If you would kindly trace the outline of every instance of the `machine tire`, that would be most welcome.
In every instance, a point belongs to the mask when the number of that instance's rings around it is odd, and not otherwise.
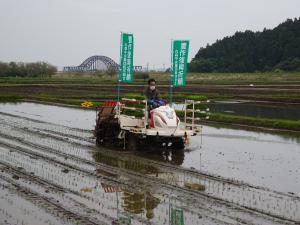
[[[94,133],[96,137],[96,143],[97,145],[112,146],[118,144],[118,135],[120,131],[120,129],[119,125],[116,120],[109,118],[106,119],[101,121],[96,125]]]
[[[184,142],[182,138],[179,139],[179,140],[173,143],[171,148],[173,149],[171,150],[182,150],[186,147],[185,146]]]
[[[96,143],[98,145],[103,145],[103,131],[102,127],[97,127],[96,131],[95,129]]]
[[[137,146],[138,142],[137,137],[136,137],[133,135],[132,134],[128,134],[127,139],[127,148],[125,148],[129,151],[137,151]]]
[[[99,139],[101,138],[96,138],[96,143],[98,146],[103,145],[103,140]]]

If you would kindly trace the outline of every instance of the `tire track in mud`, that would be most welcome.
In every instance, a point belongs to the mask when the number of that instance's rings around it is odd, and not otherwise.
[[[300,199],[300,196],[296,196],[291,194],[275,191],[265,187],[256,186],[242,181],[239,181],[222,177],[218,175],[198,171],[193,169],[183,168],[182,167],[153,160],[134,155],[135,158],[149,164],[154,165],[168,169],[173,170],[180,172],[184,172],[190,174],[199,175],[206,178],[216,181],[225,182],[229,184],[263,190],[284,196],[287,196]],[[83,138],[78,135],[74,135],[57,131],[58,130],[43,129],[39,128],[35,126],[33,130],[26,127],[13,126],[14,128],[19,129],[25,132],[29,131],[32,133],[38,132],[46,137],[50,137],[74,144],[76,139],[84,141],[93,145],[88,147],[94,147],[95,145],[95,139],[91,137],[92,133],[91,131],[63,126],[37,120],[34,120],[29,118],[17,116],[11,114],[5,113],[0,112],[0,116],[1,114],[14,117],[24,120],[32,121],[38,123],[34,125],[36,125],[39,123],[51,125],[57,127],[63,127],[66,129],[84,131],[90,137]],[[125,156],[129,154],[122,151],[111,151],[106,149],[105,152],[112,155],[117,156],[120,154],[124,154],[123,157],[127,157]],[[77,144],[83,147],[87,147],[87,145],[83,143],[79,143]],[[12,124],[4,122],[7,125],[12,126]],[[95,148],[93,148],[93,150],[98,150]]]
[[[68,219],[71,219],[76,222],[80,222],[80,224],[103,224],[103,222],[95,221],[87,212],[86,208],[81,204],[77,202],[73,203],[77,206],[72,208],[74,209],[78,208],[76,212],[66,208],[64,203],[68,197],[63,195],[65,193],[64,189],[32,175],[33,174],[28,174],[20,168],[16,168],[6,163],[0,162],[1,167],[0,180],[7,182],[12,188],[14,190],[22,194],[26,199],[31,200],[38,205],[44,208],[53,210],[60,214],[60,216],[64,216]],[[9,186],[3,185],[7,188]],[[67,202],[70,204],[70,201]]]
[[[72,158],[78,162],[84,162],[92,166],[97,166],[102,168],[100,169],[105,169],[109,171],[114,171],[116,174],[121,172],[125,175],[130,177],[130,179],[134,179],[138,178],[142,180],[141,182],[145,180],[145,175],[122,169],[108,166],[100,163],[97,163],[89,159],[85,159],[81,157],[75,156],[68,153],[64,153],[59,150],[55,150],[51,148],[48,148],[44,146],[24,141],[27,138],[21,139],[22,138],[17,139],[11,136],[8,136],[2,133],[5,137],[4,138],[15,140],[23,145],[27,145],[31,148],[37,148],[41,150],[42,147],[44,152],[51,152],[54,154],[58,154],[62,157]],[[208,194],[202,193],[195,191],[182,187],[177,187],[176,185],[164,184],[169,185],[168,188],[174,188],[186,193],[187,194],[194,194],[203,196],[208,197],[212,199],[218,200],[226,204],[232,205],[239,208],[238,204],[226,200],[217,198],[213,196],[209,196]],[[54,139],[66,142],[73,145],[75,144],[78,145],[78,144],[64,138],[58,137],[55,135],[36,133],[36,131],[34,130],[23,129],[23,132],[38,136],[47,136]],[[153,182],[157,185],[162,185],[162,183],[168,183],[163,180],[152,177],[147,176],[148,182]],[[189,170],[174,168],[180,171],[187,173],[199,175],[197,172],[193,171],[187,171]],[[162,167],[168,167],[172,169],[175,167],[173,166],[168,166],[161,163],[156,162],[155,165]],[[208,179],[216,180],[224,182],[229,182],[220,178],[212,177],[208,177]],[[17,129],[22,129],[22,127],[15,127],[6,122],[5,125]],[[248,208],[251,211],[256,211],[260,213],[270,214],[271,213],[262,212],[259,210]],[[246,186],[243,184],[235,184],[234,182],[228,181],[233,185]],[[288,219],[275,215],[271,216],[276,217],[282,219]],[[80,147],[86,147],[83,143]],[[244,209],[248,206],[242,206]],[[39,122],[38,120],[33,122]],[[24,149],[20,150],[24,152]],[[202,176],[204,176],[203,174],[199,174]],[[46,157],[44,156],[38,156],[41,157]],[[22,120],[23,118],[18,118]],[[290,222],[295,222],[294,220]]]
[[[175,170],[179,172],[184,172],[190,174],[199,175],[206,178],[216,181],[225,182],[229,184],[263,190],[284,196],[287,196],[295,198],[300,198],[296,196],[286,193],[284,193],[268,189],[268,188],[256,186],[246,183],[246,182],[229,179],[213,174],[206,173],[191,169],[185,168],[178,166],[148,159],[142,158],[144,157],[134,156],[139,160],[152,165],[157,165],[157,166],[172,170]],[[25,132],[29,131],[34,134],[38,132],[46,137],[50,137],[58,139],[63,141],[68,142],[73,144],[75,139],[81,140],[89,143],[94,144],[90,147],[95,147],[95,141],[90,138],[83,138],[77,135],[72,135],[60,132],[54,130],[35,128],[30,130],[27,126],[22,128],[18,126],[13,126],[14,128],[19,129]],[[119,154],[125,154],[121,156],[129,155],[123,152],[117,151],[113,151],[105,150],[106,153],[116,156]],[[46,123],[50,125],[60,126],[62,125],[58,125],[45,122],[42,121],[34,120],[34,122]],[[23,120],[32,120],[27,118],[23,117],[15,116]],[[87,147],[87,145],[80,143],[77,144],[83,147]],[[77,128],[71,128],[63,126],[65,128],[73,130],[74,129],[76,130]],[[12,126],[12,123],[4,123],[7,125]],[[83,130],[87,132],[91,135],[91,131]],[[5,113],[8,117],[10,114]],[[97,150],[96,147],[92,149]]]
[[[2,184],[2,187],[18,193],[19,194],[24,198],[29,201],[44,208],[48,211],[55,215],[55,214],[59,214],[59,217],[64,217],[66,220],[71,222],[75,224],[91,225],[104,224],[103,222],[95,221],[93,221],[90,217],[82,215],[79,214],[79,211],[75,212],[73,212],[66,208],[62,206],[58,200],[48,197],[45,196],[28,188],[21,185],[17,182],[14,181],[14,180],[4,176],[1,173],[0,178],[0,179],[5,181],[9,184],[8,185]]]
[[[2,146],[6,146],[7,148],[11,148],[15,151],[18,151],[23,154],[29,154],[30,156],[30,151],[29,151],[26,149],[22,148],[19,146],[14,146],[2,143]],[[74,168],[74,166],[71,166],[67,164],[65,164],[63,165],[70,168],[68,169],[73,169],[78,170],[85,173],[88,173],[89,175],[93,175],[93,171],[90,171],[90,172],[79,167],[78,168]],[[32,151],[33,157],[36,157],[41,156],[38,158],[48,161],[53,161],[53,163],[60,163],[54,159],[44,157],[39,155]],[[133,177],[131,182],[129,182],[129,185],[131,189],[135,188],[136,184],[137,183],[131,183],[137,178]],[[123,181],[118,180],[114,180],[116,183],[124,185],[124,184],[128,183],[128,179],[127,179]],[[222,224],[224,223],[220,220],[217,224]],[[144,186],[142,187],[138,186],[139,189],[144,188]],[[217,221],[215,218],[211,218],[212,220]],[[97,174],[94,174],[94,176],[99,177]],[[112,179],[110,177],[106,177],[110,180]],[[206,208],[202,208],[206,211],[208,210]],[[142,179],[140,181],[136,181],[140,183],[141,183]],[[151,185],[148,182],[147,186]],[[158,187],[154,187],[153,189],[157,188]],[[226,217],[228,217],[227,214]],[[81,162],[81,159],[80,160]]]
[[[101,212],[95,207],[88,208],[83,202],[88,201],[93,202],[94,199],[89,196],[87,196],[80,192],[62,186],[54,183],[41,177],[33,175],[32,173],[28,173],[25,169],[20,167],[16,167],[0,160],[0,169],[2,170],[2,174],[0,174],[0,179],[7,181],[8,177],[13,177],[18,180],[14,182],[21,186],[39,193],[41,196],[41,193],[49,193],[50,197],[56,204],[59,203],[66,210],[71,211],[71,213],[75,213],[82,218],[81,219],[75,218],[76,224],[79,222],[82,224],[110,224],[110,221],[114,221],[114,218],[108,215]],[[143,222],[143,224],[152,224],[148,221],[137,217],[132,217],[135,219]],[[86,218],[89,218],[88,223],[82,223],[80,222],[86,220]],[[67,213],[67,217],[70,218],[70,213]],[[33,186],[37,186],[38,188],[33,189]],[[3,173],[7,173],[5,174],[9,176],[4,176]],[[47,195],[46,198],[50,198]],[[62,202],[62,198],[63,200],[63,205]],[[76,211],[73,210],[76,209]]]
[[[16,149],[16,147],[13,149],[17,151],[18,150],[22,153],[28,153],[28,150],[22,149],[18,149],[21,147],[17,147]],[[186,194],[187,195],[192,194],[188,192],[184,194]],[[34,155],[35,157],[38,156],[35,152]],[[71,166],[69,166],[70,168],[71,169],[75,169]],[[183,191],[181,190],[177,190],[182,193]],[[54,160],[55,163],[60,163],[58,162]],[[12,146],[7,145],[7,147],[11,147]],[[85,170],[83,170],[83,172],[88,172]],[[80,170],[82,168],[76,168]],[[136,179],[136,177],[132,178],[135,179]],[[160,186],[162,186],[161,183]],[[233,205],[229,206],[232,207],[232,206]],[[68,166],[68,165],[64,165],[67,166]],[[41,157],[43,157],[42,155]],[[46,160],[48,160],[47,158]],[[92,172],[91,173],[92,175]]]
[[[265,195],[263,199],[260,198],[265,194],[270,195],[271,193],[279,197],[285,196],[283,197],[288,198],[297,201],[298,198],[295,196],[270,190],[266,188],[257,187],[244,183],[225,179],[207,174],[200,173],[192,170],[184,169],[169,165],[167,165],[157,162],[148,160],[147,164],[156,165],[161,169],[163,168],[167,173],[171,170],[174,174],[174,169],[177,173],[181,173],[182,176],[191,176],[198,179],[205,179],[210,186],[210,181],[219,183],[222,185],[214,185],[217,186],[221,186],[217,188],[227,189],[224,191],[227,193],[219,193],[219,196],[214,193],[206,193],[207,195],[232,202],[231,197],[232,199],[235,195],[237,199],[236,205],[237,204],[248,208],[252,207],[240,203],[240,199],[244,198],[245,188],[250,189],[248,192],[251,192],[252,196],[253,200],[259,199],[260,203],[256,204],[261,207],[261,204],[264,203],[266,204],[264,213],[271,214],[270,208],[272,208],[272,204],[269,204],[270,200],[265,197]],[[52,137],[60,140],[66,142],[64,141],[72,142],[72,141],[50,134],[40,134],[48,137]],[[274,204],[277,204],[277,209],[280,203],[278,200],[277,202],[273,202],[273,209],[275,209]],[[29,130],[28,128],[24,131],[34,133],[35,135],[35,131]],[[238,197],[237,194],[241,188],[243,190]],[[256,189],[256,196],[253,197],[254,192],[252,191]],[[292,211],[293,207],[295,208],[295,206],[290,207],[290,211]],[[79,144],[83,147],[87,147],[85,145]],[[140,158],[141,161],[146,161]],[[22,129],[17,127],[16,129]],[[259,193],[263,191],[265,193]],[[274,196],[271,197],[274,198]]]
[[[95,218],[101,216],[103,220],[106,220],[106,223],[97,221],[97,224],[110,224],[109,220],[110,221],[115,219],[103,213],[97,209],[97,204],[93,207],[87,209],[87,202],[91,203],[96,200],[90,196],[84,194],[84,193],[62,185],[58,182],[53,181],[46,177],[41,177],[42,174],[37,171],[33,172],[29,165],[25,166],[24,161],[21,163],[15,161],[17,160],[8,160],[5,162],[0,160],[0,165],[12,174],[19,180],[21,178],[25,179],[30,182],[30,187],[32,188],[33,183],[40,185],[45,186],[45,189],[58,193],[62,195],[55,198],[59,200],[63,198],[64,200],[68,199],[69,203],[66,207],[70,208],[74,208],[74,204],[77,209],[84,210],[86,214],[85,216],[93,217]],[[63,169],[68,168],[68,175],[74,178],[74,175],[78,175],[78,178],[83,179],[95,179],[99,177],[92,172],[85,171],[81,174],[79,174],[75,173],[79,170],[74,168],[66,165],[62,165],[56,164],[55,167],[59,167],[63,172]],[[52,165],[50,160],[43,158],[35,158],[35,160],[43,161],[44,166],[48,163],[48,168]],[[116,185],[120,184],[102,177],[100,179],[108,184]],[[132,215],[132,218],[141,221],[145,224],[152,224],[148,221],[143,219]],[[129,187],[122,183],[122,187],[128,189],[134,187]],[[10,147],[10,151],[18,151],[15,149],[11,149]],[[70,206],[70,201],[75,203]],[[21,152],[17,153],[22,157]],[[50,175],[55,175],[58,171]],[[2,154],[2,158],[6,159]],[[39,192],[45,192],[44,190]],[[86,174],[84,176],[82,174]],[[74,172],[74,174],[71,173]]]
[[[21,197],[17,190],[16,190],[8,183],[1,179],[0,180],[0,206],[6,206],[4,207],[0,207],[0,225],[10,225],[14,224],[31,225],[43,224],[52,225],[73,225],[62,218],[54,215],[48,211],[48,212],[43,208]]]
[[[90,139],[87,138],[91,136],[91,132],[90,130],[80,129],[81,128],[68,127],[63,125],[46,122],[47,121],[38,120],[17,115],[7,113],[3,112],[0,112],[1,118],[0,116],[0,121],[5,122],[7,118],[9,120],[11,124],[19,125],[20,126],[24,125],[28,126],[35,127],[34,125],[38,125],[38,126],[40,130],[44,128],[45,130],[46,128],[50,129],[52,128],[51,132],[56,132],[64,135],[65,136],[67,135],[71,137],[76,137],[76,139],[82,139],[86,141]],[[82,138],[82,137],[86,137],[86,138]]]
[[[244,217],[257,217],[258,215],[250,211],[239,209],[235,207],[229,203],[227,204],[221,203],[212,199],[206,198],[200,198],[192,193],[185,193],[181,190],[177,190],[176,191],[174,187],[172,190],[177,197],[176,198],[183,202],[189,202],[189,207],[185,210],[190,210],[189,208],[191,204],[195,205],[196,212],[193,212],[196,214],[198,209],[200,209],[210,215],[216,215],[212,217],[206,216],[209,219],[216,222],[216,224],[222,224],[226,221],[228,222],[225,224],[235,224],[236,221],[244,221],[245,225],[249,222],[243,220],[243,216],[242,218],[241,215],[245,214]],[[141,184],[134,183],[136,187],[130,187],[133,188],[146,188],[144,187],[140,187]],[[259,224],[270,224],[263,221]],[[276,220],[271,220],[273,225],[276,221]],[[205,203],[205,207],[198,207],[200,206]],[[240,215],[237,217],[235,216],[235,212]],[[229,208],[232,212],[227,212]],[[147,183],[148,188],[151,184]],[[157,188],[154,184],[153,189]],[[117,180],[115,181],[119,183],[121,181]],[[216,219],[221,216],[221,219]],[[165,187],[169,190],[171,188]],[[21,149],[20,152],[24,152]],[[122,182],[123,184],[127,182]],[[159,186],[164,186],[163,184]],[[73,168],[69,168],[70,170]],[[282,222],[279,223],[282,224]],[[93,175],[96,176],[98,175]]]
[[[215,218],[210,218],[209,216],[205,216],[207,217],[207,220],[218,221],[217,225],[218,224],[224,224],[224,222]],[[206,208],[200,207],[201,210],[206,212],[207,210],[210,214],[214,214],[217,212],[212,212],[215,210],[209,209],[209,210]],[[136,185],[136,183],[133,187],[131,183],[129,189],[140,189],[145,187],[140,187],[140,185]],[[143,221],[144,224],[153,224],[151,223],[149,223],[149,221],[141,219],[142,218],[137,218],[138,221]],[[124,187],[125,185],[125,189],[127,188],[125,183],[127,182],[125,181],[121,183],[122,187]],[[119,180],[115,180],[115,182],[118,186],[120,183],[120,181]],[[64,188],[64,191],[69,191],[69,189],[68,188]],[[199,214],[199,212],[192,212],[195,214]],[[110,181],[109,183],[113,184],[114,181]],[[48,160],[46,159],[41,159],[41,158],[38,160]],[[94,177],[100,177],[95,174]],[[132,216],[134,220],[134,218],[137,216]],[[231,220],[235,221],[233,217]],[[233,224],[231,223],[225,223],[228,224]],[[7,163],[12,163],[11,161]],[[72,170],[72,168],[68,168],[71,170]],[[226,217],[229,217],[227,214]],[[56,167],[58,166],[60,165],[56,165]],[[219,212],[220,213],[221,213],[220,209]],[[210,224],[212,223],[208,223],[206,224]],[[22,152],[22,151],[23,150],[19,151]],[[92,174],[92,172],[89,173]],[[156,224],[156,223],[152,223],[154,224]],[[185,209],[188,210],[190,209]],[[14,150],[16,150],[15,148]],[[85,173],[87,173],[86,171]],[[199,209],[199,205],[198,208]],[[219,217],[221,217],[220,215]],[[149,184],[148,185],[149,187]],[[228,218],[227,219],[228,221]]]

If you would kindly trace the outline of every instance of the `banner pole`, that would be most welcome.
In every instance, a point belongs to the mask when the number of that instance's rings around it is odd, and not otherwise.
[[[171,71],[170,80],[170,84],[169,95],[169,100],[171,108],[173,105],[173,39],[171,39],[171,64],[170,73]]]
[[[120,78],[118,81],[118,93],[117,100],[119,103],[120,99]]]
[[[121,73],[121,64],[122,58],[121,60],[122,54],[122,40],[123,34],[121,31],[120,46],[120,51],[119,66],[119,74],[118,81],[117,96],[117,100],[118,108],[117,106],[118,112],[119,115],[120,113],[120,91],[121,79],[120,75],[121,77],[120,71]]]

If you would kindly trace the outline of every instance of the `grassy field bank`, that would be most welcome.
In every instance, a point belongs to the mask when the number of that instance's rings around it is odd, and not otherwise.
[[[187,82],[189,85],[198,84],[205,84],[220,85],[224,84],[231,85],[236,84],[236,85],[259,84],[300,84],[300,72],[268,72],[264,73],[187,73]],[[8,77],[0,77],[0,83],[13,84],[53,84],[57,83],[66,84],[68,83],[73,84],[96,84],[109,83],[113,83],[117,82],[117,75],[111,76],[106,74],[92,73],[83,74],[81,73],[58,73],[50,77]],[[169,84],[170,73],[154,72],[149,72],[149,77],[154,78],[161,84]],[[136,84],[140,84],[145,82],[147,79],[135,79],[134,82]]]

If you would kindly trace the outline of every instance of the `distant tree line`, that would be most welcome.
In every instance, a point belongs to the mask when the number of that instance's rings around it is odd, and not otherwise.
[[[8,63],[0,62],[0,77],[29,77],[46,76],[50,76],[56,72],[57,72],[57,68],[56,67],[45,62],[24,63],[20,62],[16,63],[17,62],[10,62]]]
[[[201,48],[189,64],[188,68],[190,72],[245,72],[268,71],[276,70],[293,71],[300,71],[300,19],[289,19],[272,30],[265,29],[261,32],[253,32],[248,30],[244,32],[236,32],[233,36],[218,40],[213,45],[208,45],[204,48]]]

